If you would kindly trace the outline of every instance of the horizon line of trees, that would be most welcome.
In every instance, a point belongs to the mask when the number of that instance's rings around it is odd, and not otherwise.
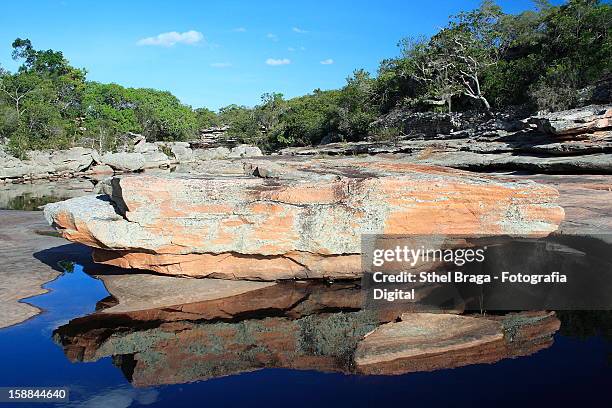
[[[516,15],[506,14],[491,0],[485,0],[478,9],[451,16],[447,25],[430,38],[409,38],[401,40],[399,56],[381,61],[376,77],[363,70],[355,70],[342,88],[324,91],[317,89],[310,94],[286,100],[281,93],[266,93],[255,107],[231,105],[214,112],[205,108],[195,109],[183,104],[169,92],[86,81],[87,70],[72,67],[60,51],[35,49],[28,39],[16,39],[12,45],[12,58],[22,63],[17,72],[11,73],[0,68],[0,137],[8,140],[9,152],[23,158],[29,150],[84,145],[103,151],[115,150],[129,133],[141,133],[149,140],[185,140],[195,137],[200,129],[227,124],[227,135],[242,142],[256,144],[268,151],[287,146],[318,144],[323,140],[357,141],[376,135],[391,135],[399,130],[373,127],[371,123],[395,110],[448,112],[469,110],[498,111],[514,106],[524,106],[531,110],[560,110],[577,106],[587,99],[590,88],[597,81],[610,76],[612,69],[612,41],[610,37],[612,5],[598,0],[570,0],[561,6],[552,6],[545,0],[536,0],[536,8]]]

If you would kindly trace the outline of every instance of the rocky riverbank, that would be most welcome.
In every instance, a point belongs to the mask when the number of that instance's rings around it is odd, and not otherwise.
[[[189,142],[162,142],[150,143],[138,138],[132,149],[124,152],[100,154],[95,150],[90,148],[76,147],[70,149],[57,151],[36,151],[28,153],[28,159],[23,160],[10,156],[0,148],[0,182],[20,182],[33,180],[84,177],[97,177],[119,173],[139,172],[147,169],[166,168],[200,161],[262,156],[261,150],[257,147],[246,145],[241,145],[231,148],[221,147],[204,149],[196,147],[192,148]]]
[[[534,353],[551,345],[560,322],[553,312],[529,312],[495,315],[472,314],[460,305],[438,313],[420,309],[373,309],[365,307],[361,285],[361,236],[365,234],[513,234],[532,237],[552,234],[588,234],[610,246],[612,241],[603,234],[612,229],[612,176],[605,174],[568,174],[476,173],[454,168],[497,169],[497,165],[476,166],[462,161],[465,154],[486,158],[512,157],[514,171],[518,159],[551,164],[555,157],[574,164],[534,167],[545,172],[608,173],[611,107],[590,107],[524,122],[524,127],[484,134],[482,129],[449,131],[437,139],[404,139],[392,146],[410,145],[413,151],[384,151],[373,142],[287,151],[283,155],[263,156],[256,150],[238,145],[237,150],[195,149],[179,144],[171,146],[140,141],[133,151],[101,156],[84,148],[30,158],[56,167],[37,176],[11,177],[10,181],[108,172],[90,191],[80,185],[69,191],[68,200],[46,205],[45,216],[62,236],[77,243],[68,245],[44,224],[41,213],[3,211],[0,235],[7,256],[0,269],[2,275],[0,327],[15,324],[39,312],[20,300],[44,292],[40,287],[63,271],[58,261],[74,261],[103,282],[110,295],[99,302],[96,313],[75,319],[55,330],[55,338],[71,361],[93,361],[110,355],[128,379],[138,386],[187,382],[272,367],[368,374],[395,374],[493,362]],[[151,168],[177,166],[172,172],[139,172]],[[546,157],[534,156],[534,148],[546,153]],[[588,156],[585,167],[576,164]],[[30,185],[6,183],[5,187]]]
[[[38,313],[37,309],[20,300],[44,292],[41,286],[56,277],[62,271],[57,265],[57,260],[72,260],[86,266],[88,271],[96,270],[91,260],[91,248],[72,244],[68,245],[64,239],[53,236],[54,232],[48,225],[41,212],[0,211],[0,236],[4,250],[3,264],[0,270],[2,274],[1,308],[4,312],[0,321],[1,326],[14,324]],[[550,186],[559,191],[558,204],[564,209],[565,219],[561,222],[558,232],[564,234],[589,234],[602,239],[610,238],[608,232],[612,230],[612,209],[609,204],[612,200],[612,176],[602,175],[530,175],[498,174],[501,179],[518,180],[530,179]],[[125,297],[132,299],[124,310],[131,310],[136,303],[139,309],[180,304],[184,299],[189,300],[191,291],[184,286],[191,287],[199,294],[203,291],[198,285],[198,280],[179,280],[185,283],[175,290],[164,281],[164,277],[132,272],[122,278],[119,274],[104,279],[110,290],[120,298]],[[61,197],[66,194],[88,194],[74,189],[72,185],[66,190],[56,181],[44,185],[44,193],[52,193]],[[275,295],[279,303],[299,303],[294,290],[285,293],[287,297],[283,299],[280,288]],[[142,282],[160,280],[160,285],[149,295],[144,296]],[[219,308],[227,312],[226,317],[241,313],[241,308],[233,312],[225,306]],[[246,285],[270,285],[272,282],[240,282]],[[242,166],[234,165],[230,170],[243,172]],[[225,293],[215,286],[216,295],[225,297]],[[12,184],[5,187],[29,186],[29,184],[18,185]],[[99,270],[107,270],[109,266],[99,265]],[[195,309],[180,308],[191,314]],[[117,287],[123,287],[125,292],[118,292]],[[37,271],[34,275],[23,271]],[[76,254],[74,248],[80,248]],[[215,280],[221,284],[225,281]]]
[[[282,156],[391,155],[405,162],[438,165],[473,171],[497,171],[518,170],[539,173],[591,173],[608,174],[612,172],[612,105],[591,105],[585,107],[524,118],[499,114],[490,120],[483,117],[465,119],[460,113],[454,116],[445,114],[413,115],[399,121],[398,134],[391,140],[348,143],[331,143],[313,147],[288,148],[276,153]],[[95,149],[79,147],[55,152],[39,151],[30,152],[28,160],[21,160],[9,155],[0,148],[0,182],[15,182],[40,179],[86,176],[91,177],[177,166],[196,167],[211,161],[263,156],[259,148],[247,145],[210,147],[210,143],[200,140],[189,142],[147,142],[141,137],[135,137],[132,146],[121,152],[100,154]]]
[[[62,272],[62,268],[58,265],[58,261],[70,260],[91,264],[90,251],[84,246],[74,244],[68,245],[45,221],[40,212],[10,211],[0,211],[0,328],[10,326],[21,322],[40,313],[39,309],[20,300],[48,292],[42,286],[46,283],[55,279]]]
[[[499,171],[516,170],[540,173],[599,173],[610,174],[612,170],[612,105],[591,105],[586,107],[519,119],[512,117],[504,116],[475,123],[467,121],[455,123],[452,116],[440,115],[423,119],[424,124],[410,122],[405,135],[392,142],[377,142],[335,143],[313,147],[290,148],[283,150],[281,154],[298,156],[331,155],[393,154],[405,161],[418,164],[430,164],[474,171]]]

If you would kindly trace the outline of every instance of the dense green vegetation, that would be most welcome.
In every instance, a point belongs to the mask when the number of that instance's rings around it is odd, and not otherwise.
[[[356,70],[341,89],[322,91],[287,100],[279,93],[264,94],[256,107],[229,105],[216,113],[204,108],[193,110],[169,93],[150,89],[138,89],[86,81],[86,71],[70,66],[61,53],[53,50],[35,50],[29,40],[17,39],[13,44],[13,58],[23,62],[17,73],[0,72],[0,137],[8,138],[10,149],[17,155],[23,155],[28,149],[65,147],[77,144],[92,146],[102,151],[115,149],[129,132],[142,133],[149,140],[183,140],[195,136],[197,130],[215,125],[229,125],[228,136],[269,149],[293,145],[317,144],[324,140],[361,140],[367,137],[392,135],[395,130],[371,126],[373,121],[395,110],[418,111],[462,111],[467,110],[498,111],[517,105],[525,106],[533,111],[565,109],[585,103],[594,82],[610,75],[612,62],[612,41],[609,33],[612,22],[612,5],[595,0],[571,0],[560,7],[539,0],[536,11],[527,11],[517,15],[504,14],[494,2],[486,1],[477,9],[451,17],[448,25],[430,38],[405,39],[400,42],[400,56],[381,61],[376,77],[362,70]]]
[[[8,139],[8,147],[16,156],[23,156],[29,149],[64,148],[77,144],[94,147],[101,151],[113,150],[131,132],[144,134],[149,140],[179,140],[191,137],[195,134],[201,114],[184,105],[170,93],[151,89],[139,89],[127,88],[114,84],[104,84],[86,81],[86,71],[72,67],[60,52],[51,50],[35,50],[29,40],[18,39],[13,42],[13,59],[24,61],[16,73],[0,72],[0,135]]]

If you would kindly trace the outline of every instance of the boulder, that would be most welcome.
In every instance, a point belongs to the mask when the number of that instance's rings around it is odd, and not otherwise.
[[[99,162],[100,158],[97,152],[92,149],[80,147],[74,147],[66,150],[60,150],[52,153],[50,159],[57,172],[79,172],[87,169],[96,162]]]
[[[145,169],[149,169],[161,167],[167,167],[174,161],[161,151],[159,145],[155,143],[146,142],[143,137],[137,138],[137,142],[134,146],[134,152],[130,152],[108,153],[101,157],[100,161],[116,170],[131,172]]]
[[[232,148],[228,157],[233,158],[248,157],[252,157],[263,156],[263,154],[259,148],[255,146],[252,146],[244,144]]]
[[[0,179],[20,178],[45,175],[54,170],[48,164],[48,162],[44,164],[37,164],[27,161],[23,161],[7,153],[0,147]]]
[[[99,161],[99,155],[95,150],[81,147],[74,147],[66,150],[50,151],[33,151],[29,153],[29,161],[33,164],[40,166],[48,166],[52,168],[54,173],[73,172],[77,172],[85,170],[91,166],[95,162]]]
[[[612,105],[590,105],[584,107],[541,115],[531,118],[530,122],[536,124],[541,131],[558,135],[565,135],[583,133],[590,131],[600,130],[612,127]]]
[[[171,151],[178,162],[187,162],[193,160],[193,150],[189,147],[189,143],[185,142],[173,142],[170,147]]]
[[[7,158],[9,159],[0,158],[2,161],[0,168],[0,179],[23,178],[31,177],[32,178],[44,177],[53,171],[52,167],[46,166],[33,165],[15,158]]]
[[[159,146],[154,143],[146,142],[143,137],[142,139],[138,139],[138,140],[134,145],[134,152],[139,153],[143,153],[158,152],[159,150]]]
[[[54,174],[75,173],[84,171],[100,160],[99,156],[95,150],[81,147],[76,147],[65,150],[52,151],[29,151],[27,160],[21,160],[9,155],[0,149],[0,179],[5,178],[44,178]]]
[[[252,176],[218,177],[197,175],[135,176],[115,177],[107,183],[106,196],[88,196],[47,205],[44,214],[65,238],[94,247],[94,261],[122,267],[152,270],[164,274],[235,279],[269,280],[303,278],[356,278],[361,276],[361,235],[367,234],[494,234],[545,235],[555,230],[563,218],[563,209],[556,204],[558,194],[555,189],[530,182],[508,182],[489,176],[480,176],[456,170],[381,160],[314,160],[310,162],[282,162],[285,173],[274,179]],[[262,168],[267,165],[264,160],[256,165]]]
[[[195,160],[212,160],[225,159],[230,156],[230,150],[226,147],[215,147],[217,148],[199,149],[193,149],[193,155]]]
[[[144,166],[145,169],[150,168],[168,167],[173,162],[167,155],[162,152],[158,151],[149,151],[142,154],[145,161]]]
[[[89,173],[93,175],[103,175],[114,174],[114,172],[113,168],[107,165],[103,164],[99,165],[95,165],[91,167]]]
[[[101,158],[101,162],[111,167],[116,170],[122,171],[126,171],[131,172],[140,170],[144,168],[146,163],[144,155],[140,153],[132,153],[123,152],[119,153],[110,153],[104,154]]]

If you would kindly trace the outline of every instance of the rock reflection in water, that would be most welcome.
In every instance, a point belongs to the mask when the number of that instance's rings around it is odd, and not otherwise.
[[[97,313],[76,319],[54,331],[54,338],[71,361],[93,361],[109,356],[135,386],[182,383],[208,379],[266,368],[286,368],[364,374],[392,374],[454,367],[477,363],[491,363],[504,358],[531,354],[552,344],[552,338],[560,323],[553,313],[537,312],[488,317],[413,312],[402,314],[392,310],[378,311],[360,309],[364,298],[357,283],[336,283],[332,284],[293,282],[277,283],[246,282],[253,287],[231,287],[235,283],[215,280],[196,280],[199,287],[192,290],[168,284],[168,279],[184,282],[181,278],[141,276],[139,287],[125,283],[134,276],[102,276],[113,297],[100,301]],[[190,300],[189,304],[172,304],[178,291]],[[153,296],[162,285],[169,289],[166,295],[153,300]],[[143,309],[141,300],[149,297],[153,308]],[[201,293],[201,301],[191,295],[197,292]],[[206,291],[206,285],[212,285],[216,291]]]
[[[0,183],[0,209],[32,211],[40,210],[43,205],[89,194],[93,191],[94,185],[93,181],[86,179],[77,178],[73,179],[62,179],[53,181],[49,180],[41,180],[25,183]]]

